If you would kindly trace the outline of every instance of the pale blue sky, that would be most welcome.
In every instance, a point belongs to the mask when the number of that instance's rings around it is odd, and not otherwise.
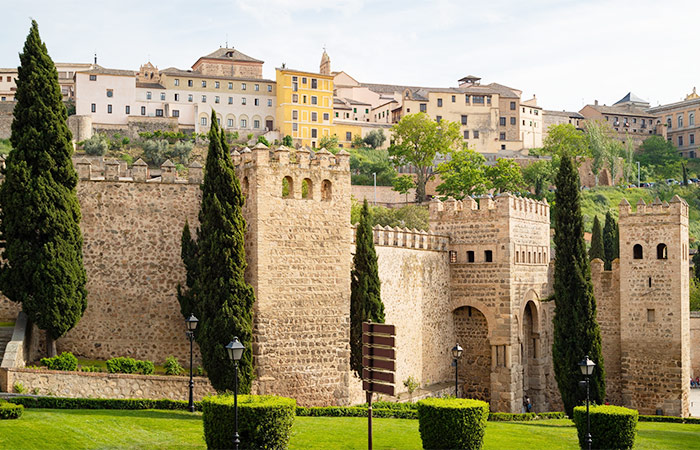
[[[301,0],[113,1],[60,0],[4,1],[0,47],[0,67],[17,66],[18,55],[30,25],[30,16],[36,19],[53,60],[63,62],[90,62],[96,50],[99,63],[105,67],[136,70],[147,59],[160,68],[172,66],[185,69],[226,42],[248,55],[265,61],[264,76],[274,79],[274,68],[286,62],[288,67],[317,71],[324,44],[332,60],[332,70],[343,70],[362,82],[444,87],[456,85],[458,79],[469,74],[482,77],[484,83],[494,81],[522,90],[524,100],[536,93],[540,105],[547,109],[579,110],[584,102],[613,103],[630,91],[654,104],[678,101],[696,85],[700,88],[700,59],[698,55],[700,2],[631,0],[605,1],[533,0],[529,1],[481,0],[396,1],[392,0]]]

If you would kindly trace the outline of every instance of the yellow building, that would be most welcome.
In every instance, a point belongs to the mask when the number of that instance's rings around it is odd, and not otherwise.
[[[333,75],[307,72],[283,68],[276,68],[277,102],[276,116],[281,136],[291,136],[295,145],[317,147],[320,139],[324,136],[330,136],[335,134],[333,120]]]

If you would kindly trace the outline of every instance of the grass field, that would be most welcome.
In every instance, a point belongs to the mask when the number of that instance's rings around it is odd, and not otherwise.
[[[0,421],[0,449],[68,449],[125,448],[155,448],[162,449],[205,448],[201,418],[201,414],[178,411],[82,410],[53,410],[27,409],[21,419]],[[570,420],[545,420],[529,422],[488,422],[484,446],[484,450],[507,449],[577,449],[576,431]],[[367,418],[296,417],[289,449],[361,449],[367,447]],[[639,423],[636,449],[700,450],[700,425],[657,423]],[[374,419],[374,449],[421,449],[417,420],[393,419]]]

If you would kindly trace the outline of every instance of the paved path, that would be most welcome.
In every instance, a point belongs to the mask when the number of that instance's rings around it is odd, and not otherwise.
[[[689,411],[690,409],[690,415],[694,417],[700,417],[700,389],[694,388],[690,390],[689,398],[690,404]]]

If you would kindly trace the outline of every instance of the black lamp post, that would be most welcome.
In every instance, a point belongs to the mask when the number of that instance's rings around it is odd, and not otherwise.
[[[189,340],[190,344],[190,368],[189,391],[189,404],[188,408],[190,412],[194,412],[195,410],[193,399],[193,389],[194,385],[193,380],[193,348],[194,332],[198,322],[198,320],[192,313],[186,321],[187,329],[186,334]]]
[[[463,348],[457,343],[451,350],[453,358],[453,364],[455,368],[455,398],[458,398],[458,362],[461,357],[463,352]]]
[[[238,337],[234,337],[232,341],[225,347],[228,353],[229,358],[234,364],[234,406],[235,418],[234,439],[233,444],[235,450],[239,450],[240,439],[239,441],[238,426],[237,392],[238,388],[238,361],[240,360],[245,349],[244,345],[239,341]]]
[[[596,364],[587,356],[578,364],[582,373],[585,377],[586,393],[587,421],[587,433],[585,437],[585,442],[587,446],[588,450],[591,450],[592,443],[592,439],[590,431],[590,424],[589,401],[589,391],[590,377],[593,373],[594,368]]]

